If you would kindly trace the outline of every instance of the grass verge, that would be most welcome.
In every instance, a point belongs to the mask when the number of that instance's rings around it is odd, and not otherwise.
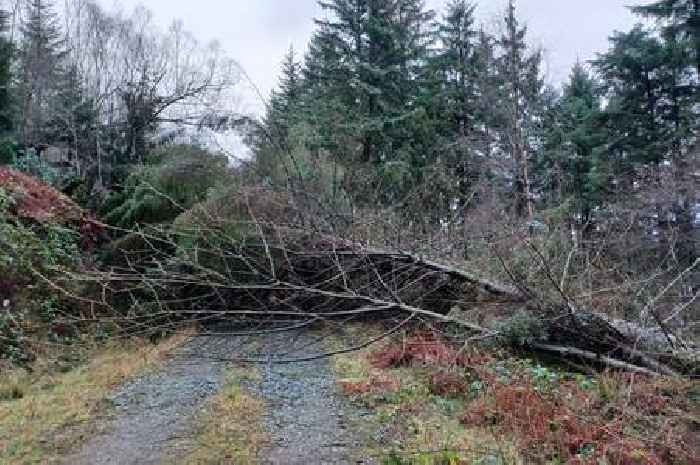
[[[199,420],[198,431],[194,440],[194,446],[189,454],[181,463],[185,465],[254,465],[260,463],[260,453],[266,442],[266,436],[260,419],[263,411],[263,403],[246,392],[243,384],[256,381],[259,376],[254,366],[238,366],[227,371],[223,388],[220,392],[210,400]]]
[[[55,363],[45,360],[38,361],[31,371],[20,369],[6,371],[0,378],[0,464],[4,465],[57,464],[61,457],[75,446],[91,432],[92,421],[100,416],[106,407],[104,400],[109,392],[124,381],[158,364],[170,350],[183,342],[188,336],[183,334],[169,338],[156,345],[137,339],[108,345],[82,354],[84,361],[57,371]]]
[[[342,392],[372,414],[366,419],[373,424],[369,427],[376,431],[374,444],[370,445],[366,451],[367,455],[379,458],[379,463],[383,465],[454,465],[469,464],[516,465],[524,463],[513,441],[488,429],[465,427],[460,421],[460,415],[466,405],[466,398],[448,393],[436,394],[430,383],[434,371],[429,360],[424,363],[411,363],[405,366],[379,367],[372,361],[378,347],[374,345],[359,352],[337,356],[332,359],[332,365]],[[382,330],[361,325],[345,328],[347,334],[356,334],[366,338],[369,333],[381,334]],[[447,360],[438,361],[445,354],[435,353],[435,363],[441,363]],[[340,347],[342,342],[335,340],[330,344]]]
[[[412,333],[399,336],[358,353],[338,356],[332,361],[341,389],[356,402],[372,412],[371,421],[381,437],[369,453],[380,457],[381,465],[500,465],[521,464],[552,465],[695,465],[699,456],[698,383],[693,381],[643,377],[611,372],[590,376],[567,372],[506,353],[473,348],[460,350],[433,334]],[[369,330],[363,326],[348,330],[367,336]]]

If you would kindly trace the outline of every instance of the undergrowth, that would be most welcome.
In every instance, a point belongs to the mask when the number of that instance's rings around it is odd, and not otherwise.
[[[606,372],[595,376],[573,373],[507,354],[474,347],[459,347],[427,331],[400,336],[357,355],[338,357],[334,363],[344,393],[370,410],[382,436],[374,451],[388,465],[488,464],[655,465],[697,464],[700,456],[698,429],[698,392],[700,387],[697,382]]]

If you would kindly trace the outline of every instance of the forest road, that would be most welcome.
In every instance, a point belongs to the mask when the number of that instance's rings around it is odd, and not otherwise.
[[[108,399],[114,407],[95,437],[87,440],[77,452],[66,459],[63,465],[169,465],[182,463],[190,450],[197,445],[192,438],[198,415],[204,408],[207,400],[221,388],[229,360],[253,356],[268,362],[259,364],[260,377],[253,381],[241,381],[245,389],[264,403],[263,426],[268,434],[269,442],[263,450],[258,463],[262,465],[301,465],[372,464],[372,459],[362,457],[363,436],[351,426],[360,422],[365,413],[349,405],[338,391],[336,381],[326,358],[294,363],[276,363],[282,359],[301,358],[319,351],[319,342],[312,333],[301,331],[294,333],[281,333],[251,337],[213,336],[195,337],[176,350],[161,367],[126,383],[114,391]]]

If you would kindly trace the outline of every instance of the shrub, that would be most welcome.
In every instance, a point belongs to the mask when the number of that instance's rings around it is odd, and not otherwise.
[[[152,224],[169,223],[184,211],[207,198],[208,193],[217,186],[222,185],[229,179],[227,166],[228,161],[225,156],[215,154],[193,146],[184,145],[164,147],[149,155],[146,165],[139,168],[128,177],[122,191],[109,197],[103,208],[104,218],[107,223],[131,230],[138,224]]]
[[[48,184],[56,185],[60,180],[61,176],[59,171],[49,165],[33,150],[16,152],[16,148],[12,155],[12,160],[7,164],[11,167],[38,179]]]
[[[424,332],[409,336],[402,340],[392,342],[375,352],[371,353],[369,357],[373,366],[380,369],[393,368],[418,364],[436,367],[442,367],[459,366],[463,367],[470,366],[472,362],[467,354],[457,350],[447,342],[428,332]]]
[[[45,283],[44,278],[50,278],[66,269],[74,269],[78,266],[80,235],[71,225],[71,220],[80,214],[80,209],[59,193],[42,183],[21,173],[10,170],[0,170],[0,358],[22,364],[31,361],[32,356],[28,346],[29,328],[32,332],[43,331],[50,334],[53,321],[59,313],[60,302],[53,297],[53,290]]]
[[[0,139],[0,165],[11,165],[15,163],[16,157],[16,145],[13,140],[5,139]]]
[[[552,461],[574,465],[609,463],[655,465],[686,462],[696,451],[684,444],[682,429],[674,430],[675,425],[666,418],[670,410],[683,406],[669,407],[672,400],[681,403],[685,387],[678,383],[672,384],[671,380],[653,380],[638,377],[627,379],[622,375],[614,383],[627,383],[623,393],[602,395],[574,381],[562,381],[557,389],[551,392],[538,389],[536,379],[526,379],[522,382],[508,383],[494,382],[488,387],[488,391],[468,405],[461,422],[466,426],[489,426],[515,437],[520,444],[524,454],[529,455],[535,463],[548,463]],[[650,424],[655,415],[659,415],[657,427]],[[665,389],[667,395],[660,394]]]
[[[514,347],[527,347],[536,342],[542,342],[547,340],[549,336],[547,332],[546,328],[541,319],[531,313],[521,310],[510,317],[498,323],[499,337],[504,344]]]
[[[467,390],[467,386],[463,377],[457,374],[443,371],[439,371],[430,375],[429,387],[432,394],[444,397],[456,397],[462,395]]]

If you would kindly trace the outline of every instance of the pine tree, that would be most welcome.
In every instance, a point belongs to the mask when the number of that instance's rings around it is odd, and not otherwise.
[[[331,19],[317,22],[324,32],[322,50],[335,50],[339,56],[334,71],[337,76],[322,78],[328,81],[343,80],[342,88],[338,87],[340,101],[347,105],[349,114],[355,116],[357,135],[361,142],[360,161],[376,163],[391,160],[405,142],[406,131],[400,131],[411,111],[417,92],[415,83],[427,52],[429,39],[427,24],[433,13],[424,9],[424,2],[420,0],[333,0],[319,4],[332,15]]]
[[[6,11],[0,10],[0,136],[6,135],[12,130],[13,126],[12,98],[10,89],[12,80],[12,63],[14,55],[14,46],[5,36],[8,26],[8,20],[9,16]]]
[[[501,54],[497,61],[497,71],[501,92],[499,104],[501,108],[500,116],[501,136],[505,150],[511,156],[514,167],[512,175],[515,200],[514,210],[519,217],[532,216],[533,212],[530,184],[529,166],[531,154],[530,133],[537,120],[537,113],[543,86],[540,71],[542,56],[540,51],[529,52],[526,40],[527,28],[520,26],[516,13],[515,0],[510,0],[505,19],[505,31],[498,42]]]
[[[353,137],[358,131],[354,123],[357,119],[355,113],[354,93],[349,86],[348,68],[342,63],[343,52],[334,32],[326,25],[320,24],[312,37],[304,59],[302,70],[302,87],[301,110],[304,121],[310,129],[310,134],[305,144],[315,153],[324,148],[338,160],[348,160],[353,158],[353,149],[343,142]]]
[[[667,154],[671,145],[672,129],[664,122],[665,90],[665,82],[668,78],[668,71],[665,67],[667,57],[660,39],[639,25],[627,33],[616,33],[611,39],[611,49],[598,57],[594,64],[603,80],[609,102],[605,112],[605,116],[611,139],[611,154],[617,162],[617,171],[630,173],[630,163],[643,163],[659,164]]]
[[[45,122],[52,116],[48,113],[50,107],[48,103],[60,82],[64,59],[66,55],[64,38],[60,29],[59,18],[50,0],[26,0],[25,9],[25,20],[22,26],[22,42],[20,48],[20,74],[22,78],[20,93],[22,112],[20,126],[20,135],[23,145],[28,146],[46,142],[44,132]]]
[[[463,0],[452,0],[447,6],[447,11],[443,19],[438,26],[439,47],[436,52],[431,64],[435,71],[435,75],[439,88],[439,93],[432,98],[442,100],[442,117],[452,123],[450,130],[464,139],[474,130],[478,95],[477,90],[477,76],[479,72],[476,40],[479,33],[474,27],[474,17],[475,5]]]
[[[596,206],[601,205],[606,181],[600,158],[601,149],[606,140],[606,133],[599,123],[600,119],[602,93],[598,84],[580,61],[572,69],[569,80],[563,88],[563,94],[549,110],[545,124],[546,138],[544,155],[539,167],[544,188],[555,207],[568,206],[570,215],[584,225],[590,224]]]
[[[657,19],[663,23],[663,27],[662,31],[665,36],[682,42],[691,52],[690,56],[694,55],[696,71],[700,78],[700,0],[659,0],[648,5],[634,7],[633,11],[643,16]]]
[[[76,174],[81,175],[84,162],[91,163],[96,156],[95,149],[95,127],[99,124],[95,101],[87,96],[80,74],[75,66],[71,66],[61,77],[62,81],[49,102],[51,109],[51,119],[47,120],[43,132],[49,141],[60,143],[69,149],[72,156]]]
[[[287,149],[289,142],[290,130],[299,117],[300,103],[303,87],[300,62],[298,62],[294,48],[291,46],[282,63],[282,73],[278,89],[273,92],[265,120],[268,136],[283,147]]]

